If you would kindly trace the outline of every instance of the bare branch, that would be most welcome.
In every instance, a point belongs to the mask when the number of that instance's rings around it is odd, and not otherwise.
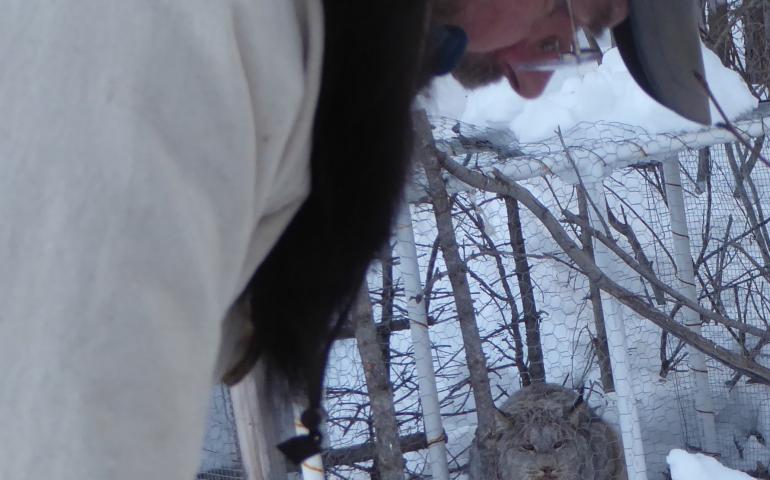
[[[542,203],[537,200],[530,192],[498,173],[496,178],[492,178],[461,166],[443,155],[441,160],[446,169],[460,180],[476,188],[495,193],[509,195],[515,198],[533,212],[563,250],[589,278],[595,281],[599,287],[639,314],[648,319],[661,328],[699,350],[738,371],[763,383],[770,383],[770,369],[763,366],[714,343],[691,331],[686,327],[672,320],[669,316],[647,304],[636,295],[608,278],[568,236],[559,222]],[[675,298],[694,310],[724,324],[733,326],[737,323],[707,311],[694,302],[675,292],[666,292],[676,294]],[[770,333],[751,327],[744,327],[745,331],[770,340]]]

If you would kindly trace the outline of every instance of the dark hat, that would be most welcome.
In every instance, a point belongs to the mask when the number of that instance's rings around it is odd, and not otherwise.
[[[645,92],[661,104],[688,119],[704,124],[711,124],[708,96],[696,77],[695,71],[705,79],[700,43],[699,24],[699,5],[697,0],[629,0],[630,16],[612,30],[622,58],[633,77]]]

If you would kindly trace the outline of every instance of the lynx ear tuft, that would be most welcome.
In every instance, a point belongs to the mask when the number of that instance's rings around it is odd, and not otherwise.
[[[584,422],[585,420],[589,418],[588,412],[588,408],[581,389],[580,393],[569,410],[567,416],[568,419],[573,425],[578,426]]]
[[[570,410],[571,412],[575,410],[585,404],[584,396],[582,392],[582,390],[575,400]]]
[[[514,420],[511,415],[508,414],[499,408],[495,407],[495,414],[496,424],[497,430],[505,429],[509,428],[514,425]]]

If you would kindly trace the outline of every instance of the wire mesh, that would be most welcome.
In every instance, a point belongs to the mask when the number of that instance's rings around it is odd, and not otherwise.
[[[602,365],[607,354],[597,320],[589,282],[532,212],[518,205],[519,222],[512,222],[513,205],[494,193],[471,189],[449,178],[454,232],[473,299],[472,309],[482,342],[493,401],[499,406],[526,383],[542,380],[582,392],[589,406],[617,430],[617,395],[612,392],[612,376]],[[581,228],[563,212],[581,213],[581,200],[574,182],[612,174],[604,180],[606,200],[611,214],[609,230],[619,246],[640,263],[646,263],[661,281],[677,288],[664,180],[659,160],[680,151],[688,222],[700,304],[731,318],[766,330],[767,274],[755,236],[744,234],[750,228],[724,145],[701,150],[700,145],[712,143],[705,131],[692,147],[671,135],[646,137],[648,143],[664,137],[667,147],[677,143],[673,153],[659,147],[659,155],[630,167],[599,155],[601,171],[580,170],[577,176],[527,178],[518,182],[560,219],[568,238],[580,246]],[[649,479],[666,475],[666,454],[673,448],[702,449],[703,433],[695,409],[696,390],[688,366],[688,351],[681,342],[627,308],[622,308],[636,404],[639,413]],[[469,475],[469,459],[478,420],[458,311],[431,204],[421,203],[412,208],[424,297],[428,314],[435,370],[452,478]],[[430,466],[425,447],[417,383],[414,367],[398,259],[386,254],[369,275],[371,301],[390,377],[396,422],[402,439],[408,478],[430,478]],[[327,401],[331,458],[327,463],[331,478],[379,478],[370,401],[354,339],[338,341],[330,367]],[[718,449],[724,464],[751,471],[769,462],[761,413],[770,407],[770,393],[765,385],[750,382],[715,360],[708,361],[711,399],[716,407]],[[491,140],[480,147],[465,143],[464,151],[448,150],[455,160],[481,172],[528,155],[528,146],[506,144],[502,150]],[[681,306],[616,258],[607,276],[662,312],[678,317]],[[766,365],[764,348],[755,338],[706,322],[703,335],[723,347],[749,355]],[[770,208],[765,202],[770,192],[770,171],[756,160],[746,182],[749,199],[762,222]],[[445,138],[444,147],[475,127],[440,121],[433,125],[435,138]],[[519,257],[532,280],[532,291],[522,290],[521,265],[517,265],[517,227],[527,251]],[[750,160],[750,151],[733,143],[731,147],[739,169]],[[563,146],[573,147],[580,128],[559,139]],[[720,272],[719,304],[714,304],[714,274]],[[602,138],[597,124],[589,141]],[[761,113],[746,120],[763,124]],[[515,151],[516,158],[505,157]]]
[[[592,283],[537,215],[493,191],[445,172],[443,179],[451,199],[452,236],[457,243],[463,277],[470,290],[473,305],[460,305],[441,231],[429,197],[427,173],[419,168],[409,191],[422,289],[419,296],[427,313],[441,416],[446,434],[450,477],[478,479],[470,458],[478,458],[487,401],[475,389],[488,389],[497,408],[531,382],[548,381],[580,393],[596,415],[617,431],[624,401],[615,391],[604,317],[618,312],[624,325],[635,407],[638,413],[648,479],[668,478],[666,456],[673,447],[697,451],[706,449],[709,417],[716,422],[716,452],[724,464],[769,479],[770,391],[767,385],[747,378],[709,356],[707,385],[698,385],[692,368],[695,355],[683,342],[627,307],[605,310]],[[606,273],[609,280],[651,309],[679,322],[685,319],[682,303],[675,298],[680,291],[665,179],[661,162],[679,157],[698,304],[736,323],[728,328],[702,315],[701,336],[715,345],[761,367],[770,366],[766,341],[735,326],[768,330],[770,214],[770,169],[722,128],[675,134],[609,122],[584,122],[535,144],[521,144],[513,133],[465,124],[449,118],[431,118],[432,134],[439,150],[458,165],[485,177],[485,182],[515,180],[549,211],[569,242],[588,253],[581,221],[599,200],[584,196],[576,185],[603,181],[609,225],[591,225],[608,236],[637,265],[634,269],[614,254]],[[330,367],[327,394],[329,449],[325,462],[331,478],[395,478],[378,457],[372,404],[388,400],[392,406],[392,421],[400,436],[407,478],[431,478],[431,457],[427,454],[419,392],[399,258],[389,251],[374,265],[368,277],[369,295],[391,391],[370,390],[352,331],[335,346]],[[770,43],[766,34],[770,19],[770,5],[764,0],[730,0],[723,2],[702,2],[704,41],[728,67],[739,73],[757,100],[767,100],[770,93]],[[735,128],[770,157],[765,135],[770,129],[770,107],[766,104],[733,124]],[[496,439],[490,441],[498,463],[513,449],[534,447]],[[475,362],[482,362],[487,370],[488,387],[471,375]],[[474,355],[468,319],[481,340],[483,355]],[[576,473],[590,467],[575,457],[570,465]],[[714,412],[697,411],[705,394]],[[516,428],[502,420],[495,428]],[[555,472],[540,470],[545,479]]]
[[[746,324],[768,330],[767,296],[769,289],[766,267],[766,228],[761,224],[766,221],[770,196],[770,168],[761,161],[750,167],[751,153],[735,143],[710,147],[708,154],[712,171],[705,190],[697,185],[697,175],[688,175],[691,207],[688,220],[691,230],[703,233],[692,243],[701,251],[720,249],[716,255],[698,264],[698,279],[702,286],[702,302]],[[765,445],[766,427],[759,413],[770,403],[770,389],[765,385],[754,382],[714,361],[709,364],[711,389],[717,408],[717,423],[720,434],[720,451],[726,463],[744,470],[754,469],[758,462],[767,467],[770,451]],[[718,344],[752,358],[764,365],[768,365],[768,352],[763,341],[709,324],[705,334]],[[682,155],[684,171],[697,172],[698,155]],[[763,138],[756,142],[767,159],[770,149]]]
[[[228,387],[221,385],[217,385],[212,392],[200,468],[195,480],[247,480],[247,475],[243,468],[231,398]]]

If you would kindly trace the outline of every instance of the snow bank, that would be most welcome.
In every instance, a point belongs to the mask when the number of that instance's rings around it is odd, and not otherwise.
[[[667,459],[673,480],[752,480],[752,477],[742,472],[732,470],[722,465],[714,458],[701,454],[691,454],[679,449],[674,449],[668,454]]]
[[[523,143],[538,141],[553,136],[557,127],[566,130],[582,121],[611,121],[640,127],[651,133],[677,132],[698,130],[700,126],[662,107],[639,88],[625,67],[616,48],[605,53],[602,65],[580,74],[557,72],[548,88],[541,97],[531,100],[521,99],[505,81],[470,92],[465,90],[449,76],[435,80],[427,105],[431,113],[461,120],[467,123],[495,128],[512,130]],[[756,108],[757,102],[737,73],[723,66],[715,54],[703,46],[704,64],[709,85],[720,104],[731,119]],[[712,120],[722,120],[712,104]]]

